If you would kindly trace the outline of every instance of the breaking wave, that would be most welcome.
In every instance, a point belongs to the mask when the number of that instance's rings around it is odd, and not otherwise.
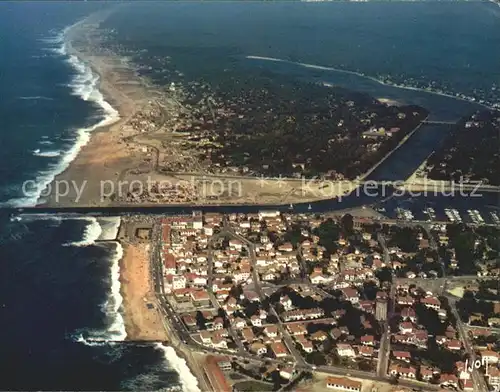
[[[119,263],[123,256],[123,250],[122,245],[118,242],[111,242],[115,248],[110,259],[110,287],[107,299],[100,307],[101,311],[105,314],[107,321],[107,326],[102,330],[89,330],[77,332],[73,337],[74,341],[90,346],[98,346],[114,344],[124,341],[127,336],[125,325],[121,310],[123,299],[121,294],[120,271]]]
[[[79,246],[81,247],[93,245],[99,238],[101,234],[102,230],[100,225],[96,218],[92,217],[87,218],[80,218],[80,219],[88,221],[88,225],[85,228],[81,240],[67,243],[62,246]]]
[[[76,157],[82,148],[89,142],[91,133],[97,128],[112,124],[120,118],[118,112],[105,99],[99,89],[99,76],[94,73],[90,66],[73,54],[71,46],[67,39],[69,31],[81,22],[67,27],[52,37],[45,37],[39,40],[47,45],[49,51],[65,60],[75,73],[73,79],[67,86],[71,90],[71,94],[79,97],[85,101],[94,103],[101,108],[103,113],[98,122],[91,126],[75,129],[76,136],[71,147],[67,151],[62,151],[57,155],[61,157],[58,163],[38,173],[35,179],[37,185],[24,192],[22,197],[11,199],[2,204],[11,207],[25,207],[34,206],[40,203],[41,194],[54,179],[65,170]],[[23,97],[20,99],[43,99],[48,97],[35,96],[33,97]],[[38,151],[37,155],[56,157],[56,154],[49,154]]]
[[[57,157],[61,155],[61,151],[40,151],[40,149],[37,149],[33,151],[33,153],[35,156],[44,157]]]
[[[21,100],[47,100],[52,101],[53,99],[53,98],[42,96],[23,96],[18,98]]]
[[[196,377],[192,374],[185,360],[179,357],[173,347],[167,346],[160,343],[156,343],[155,347],[163,352],[165,359],[169,364],[179,375],[179,380],[181,384],[182,388],[184,392],[201,392]]]

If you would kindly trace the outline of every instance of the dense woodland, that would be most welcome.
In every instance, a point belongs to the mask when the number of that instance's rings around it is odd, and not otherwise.
[[[353,178],[364,173],[399,143],[402,138],[418,125],[427,114],[422,108],[412,106],[402,107],[389,107],[368,96],[338,88],[329,88],[312,83],[296,82],[277,77],[247,76],[247,79],[234,78],[217,89],[217,98],[228,106],[232,106],[239,115],[218,120],[215,129],[217,142],[222,148],[212,150],[210,159],[215,163],[247,168],[252,172],[267,175],[300,176],[326,176],[332,178]],[[401,128],[391,136],[383,136],[375,139],[363,137],[363,132],[371,127],[390,129]]]
[[[429,178],[439,180],[448,180],[453,179],[457,181],[464,180],[481,181],[493,185],[500,185],[500,114],[496,112],[486,111],[474,115],[470,118],[460,122],[450,136],[443,144],[440,150],[436,151],[428,160]]]

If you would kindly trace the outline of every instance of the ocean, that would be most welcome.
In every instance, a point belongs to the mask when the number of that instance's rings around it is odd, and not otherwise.
[[[0,390],[155,390],[160,388],[193,390],[189,378],[180,374],[187,369],[184,361],[176,356],[172,348],[158,344],[137,346],[120,343],[126,336],[121,310],[121,301],[118,263],[122,255],[122,246],[116,241],[95,242],[103,238],[115,238],[120,219],[39,217],[11,220],[9,216],[0,213],[0,366],[3,370],[0,380]],[[67,167],[98,125],[113,118],[116,114],[96,88],[98,80],[88,66],[67,55],[64,46],[64,29],[100,7],[94,4],[19,3],[0,3],[0,81],[2,98],[0,102],[0,136],[2,164],[0,168],[0,202],[3,207],[35,205],[44,186]],[[35,181],[39,188],[28,187],[23,191],[23,181]]]
[[[487,2],[258,3],[150,3],[120,6],[103,26],[115,30],[114,39],[125,47],[143,49],[146,56],[170,56],[177,69],[175,81],[180,83],[201,78],[209,83],[216,81],[226,68],[236,72],[263,72],[291,78],[350,88],[403,103],[417,103],[430,109],[434,119],[451,120],[479,109],[479,101],[488,105],[500,103],[500,58],[491,55],[500,47],[500,7]],[[172,348],[159,345],[132,345],[121,343],[126,336],[122,320],[118,265],[122,251],[119,242],[97,240],[112,237],[119,219],[60,217],[21,218],[15,221],[0,212],[0,365],[3,370],[0,380],[0,390],[148,390],[167,388],[197,391],[184,362],[176,356]],[[0,167],[0,204],[5,207],[32,206],[41,197],[40,187],[22,187],[26,180],[45,185],[66,168],[100,123],[113,120],[116,114],[97,89],[98,80],[88,66],[65,52],[65,29],[90,13],[110,6],[93,3],[29,3],[0,3],[0,139],[2,163]],[[375,173],[376,178],[398,178],[407,174],[442,140],[443,133],[427,128]],[[495,207],[495,196],[482,200],[446,199],[464,208]],[[161,72],[150,72],[151,79],[167,84],[172,81]],[[324,202],[317,204],[341,209],[350,203]],[[414,204],[416,199],[406,198],[401,203]],[[432,206],[439,200],[427,199]]]
[[[121,342],[126,336],[120,309],[121,301],[118,263],[122,254],[121,244],[114,242],[94,242],[102,235],[100,222],[93,218],[72,219],[47,216],[32,219],[27,217],[13,223],[4,217],[0,222],[0,252],[2,259],[0,266],[0,333],[2,377],[0,383],[0,390],[155,390],[161,388],[180,389],[180,378],[168,360],[178,360],[172,349],[159,344],[143,345],[127,345]],[[116,219],[115,223],[107,222],[108,236],[119,223]]]

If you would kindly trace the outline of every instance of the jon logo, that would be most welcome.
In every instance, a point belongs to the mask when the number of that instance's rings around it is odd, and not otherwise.
[[[489,371],[488,367],[489,361],[487,357],[481,357],[481,359],[477,359],[469,364],[469,359],[466,359],[465,364],[465,370],[466,370],[470,373],[471,373],[475,370],[484,367],[485,371],[485,375],[488,376],[488,371]],[[499,386],[495,385],[494,384],[490,390],[491,391],[496,392],[500,392],[500,390]]]
[[[465,364],[465,369],[470,372],[468,373],[475,371],[473,370],[479,369],[482,367],[484,367],[487,375],[488,369],[488,362],[489,364],[488,358],[484,357],[481,357],[481,359],[477,359],[469,364],[469,359],[466,359]]]

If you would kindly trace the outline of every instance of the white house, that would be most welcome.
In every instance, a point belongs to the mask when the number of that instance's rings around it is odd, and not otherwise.
[[[251,343],[250,350],[258,355],[263,355],[267,353],[267,349],[265,345],[261,343],[257,342],[252,344]]]
[[[251,318],[251,322],[253,326],[257,326],[258,327],[262,326],[262,320],[259,316],[255,315],[254,314]]]
[[[337,344],[337,352],[339,356],[344,357],[349,357],[353,358],[357,355],[356,354],[353,348],[350,344]]]
[[[186,280],[184,276],[173,276],[172,279],[172,286],[174,290],[186,288]]]
[[[353,392],[360,392],[362,387],[362,383],[348,378],[336,377],[327,377],[326,382],[326,387],[330,389]]]

